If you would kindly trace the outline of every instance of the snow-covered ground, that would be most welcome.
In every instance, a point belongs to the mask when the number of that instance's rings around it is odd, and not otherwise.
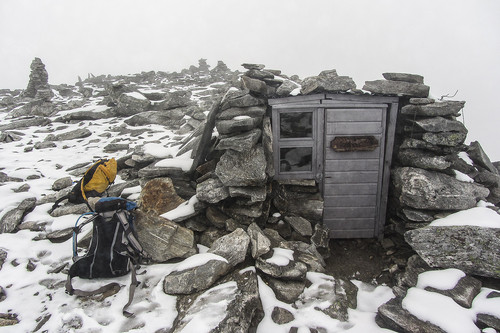
[[[163,277],[184,264],[157,264],[142,267],[139,286],[130,310],[136,314],[131,318],[122,317],[122,308],[128,297],[129,276],[111,279],[85,280],[77,278],[73,279],[75,288],[84,289],[94,289],[111,281],[118,282],[122,287],[119,292],[104,299],[98,297],[78,298],[65,293],[64,285],[67,275],[57,269],[71,262],[72,240],[57,244],[45,239],[35,240],[39,232],[24,230],[15,233],[0,234],[0,248],[7,252],[7,257],[0,271],[0,284],[6,295],[6,299],[0,302],[0,314],[16,314],[20,322],[14,326],[0,327],[0,332],[31,332],[40,325],[39,331],[56,332],[153,332],[171,327],[176,317],[176,297],[165,294],[162,288]],[[22,178],[23,182],[7,182],[0,187],[0,217],[28,197],[35,197],[39,200],[45,195],[53,193],[51,188],[54,181],[69,175],[67,169],[80,163],[94,161],[98,158],[121,157],[125,155],[125,151],[109,154],[103,153],[103,147],[110,143],[128,143],[131,149],[144,144],[148,153],[165,159],[160,165],[189,167],[190,159],[184,156],[174,160],[167,159],[175,155],[178,146],[171,146],[176,134],[156,125],[145,126],[146,132],[137,138],[126,134],[115,137],[113,128],[120,126],[124,119],[107,119],[71,124],[54,123],[45,127],[32,127],[21,131],[23,135],[20,141],[0,144],[0,170],[11,177]],[[309,332],[308,327],[323,327],[329,332],[390,332],[378,327],[375,322],[376,309],[394,296],[391,289],[386,286],[374,286],[358,281],[353,281],[358,287],[357,308],[349,311],[349,322],[341,322],[329,317],[319,310],[329,304],[310,304],[298,309],[278,300],[268,286],[259,279],[259,289],[265,315],[258,328],[258,332],[287,332],[294,326],[299,328],[298,332]],[[446,289],[453,288],[463,272],[456,270],[445,270],[422,274],[417,287],[411,289],[404,301],[404,306],[418,317],[431,322],[450,332],[474,332],[479,331],[473,323],[477,312],[488,313],[500,317],[500,298],[485,298],[491,290],[485,288],[476,299],[471,309],[462,308],[447,297],[423,290],[426,285]],[[79,216],[75,215],[52,217],[47,213],[52,204],[48,203],[38,206],[24,218],[24,223],[31,222],[47,223],[47,231],[53,231],[72,227]],[[192,322],[184,331],[200,333],[207,332],[224,312],[225,304],[221,302],[220,306],[206,309],[191,318]],[[65,133],[80,128],[88,128],[93,135],[83,139],[55,142],[55,148],[25,151],[27,147],[44,140],[47,135]],[[456,223],[479,218],[487,224],[500,226],[497,216],[486,211],[482,208],[477,208],[448,219]],[[272,322],[271,312],[276,305],[291,312],[295,318],[292,322],[281,325]],[[312,292],[323,284],[330,283],[331,277],[317,273],[309,273],[307,277],[312,284],[303,292]],[[102,106],[92,105],[63,113],[92,109],[105,110]],[[195,198],[175,213],[189,212]],[[25,183],[31,186],[27,192],[13,192]],[[0,125],[7,122],[6,113],[0,113]],[[228,295],[234,286],[225,284],[214,288],[227,288]],[[137,198],[140,187],[127,190]],[[116,183],[123,182],[118,176]]]

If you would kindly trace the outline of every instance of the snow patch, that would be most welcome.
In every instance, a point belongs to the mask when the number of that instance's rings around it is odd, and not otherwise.
[[[176,208],[172,210],[161,215],[163,217],[167,219],[172,221],[181,217],[189,216],[190,215],[195,213],[195,207],[194,207],[199,201],[196,196],[197,195],[193,195],[188,201],[181,204]]]
[[[490,228],[500,228],[500,215],[491,209],[484,207],[475,207],[470,209],[461,211],[440,219],[437,219],[430,223],[430,226],[474,226]]]
[[[268,263],[273,264],[279,266],[286,266],[290,263],[289,262],[294,260],[293,255],[294,251],[292,250],[280,248],[273,248],[273,256],[265,261]]]

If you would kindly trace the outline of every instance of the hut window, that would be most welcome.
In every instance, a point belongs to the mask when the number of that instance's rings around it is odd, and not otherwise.
[[[315,142],[317,138],[317,109],[305,108],[297,109],[280,109],[273,112],[273,137],[275,156],[275,162],[276,178],[303,179],[310,179],[314,178],[316,166],[315,164],[316,156]]]

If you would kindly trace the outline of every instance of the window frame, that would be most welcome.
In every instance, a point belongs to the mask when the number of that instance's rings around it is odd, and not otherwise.
[[[318,121],[318,107],[289,107],[279,108],[275,109],[273,106],[272,118],[273,134],[274,167],[275,169],[275,179],[315,179],[318,172],[318,160],[317,143],[319,138]],[[280,124],[281,120],[281,115],[287,113],[305,113],[307,112],[312,114],[312,137],[286,138],[281,138],[281,128]],[[281,148],[311,148],[312,153],[311,164],[311,171],[281,171],[280,166]]]

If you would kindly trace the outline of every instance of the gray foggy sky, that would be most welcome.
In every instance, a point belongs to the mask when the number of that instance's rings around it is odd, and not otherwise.
[[[34,57],[40,57],[47,67],[50,84],[74,84],[80,75],[83,79],[89,74],[126,74],[152,70],[177,71],[197,63],[199,58],[206,58],[212,67],[221,59],[231,68],[243,70],[240,64],[246,62],[264,63],[267,68],[280,69],[287,75],[297,74],[302,78],[318,74],[324,69],[337,69],[338,74],[352,76],[360,89],[366,80],[382,79],[382,72],[405,72],[423,75],[434,97],[459,92],[454,99],[467,101],[463,118],[469,131],[468,141],[478,140],[492,160],[500,160],[500,111],[497,106],[497,93],[496,81],[500,74],[500,0],[307,0],[302,1],[292,0],[150,0],[142,1],[118,0],[0,0],[0,88],[26,88],[29,76],[29,66]]]

